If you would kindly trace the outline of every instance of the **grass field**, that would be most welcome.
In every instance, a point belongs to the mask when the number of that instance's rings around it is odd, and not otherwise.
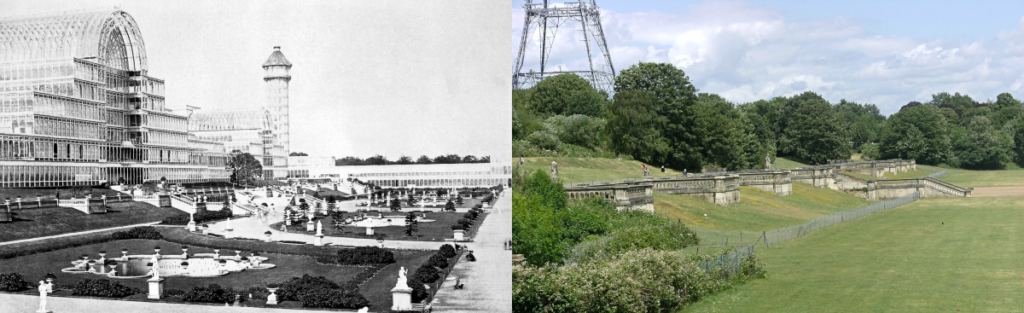
[[[111,210],[104,214],[87,214],[72,208],[58,207],[35,209],[15,210],[15,222],[0,225],[0,241],[6,241],[67,233],[93,229],[105,228],[151,222],[158,222],[165,218],[183,213],[179,210],[171,208],[159,208],[147,203],[139,202],[110,203]]]
[[[701,299],[683,312],[1019,312],[1024,305],[1024,260],[1024,197],[1007,198],[936,198],[924,199],[897,209],[880,212],[855,221],[830,227],[798,240],[767,249],[758,249],[758,256],[764,263],[769,277]]]
[[[790,159],[785,157],[779,157],[776,159],[778,168],[783,169],[791,169],[808,166],[808,165],[799,161]]]
[[[538,157],[534,158],[526,158],[523,166],[528,174],[540,169],[546,173],[550,173],[551,161],[558,162],[559,179],[564,182],[576,182],[638,178],[643,178],[642,162],[632,160],[623,160],[599,158],[561,158]],[[660,165],[655,166],[648,164],[650,171],[654,177],[660,177],[682,175],[681,171],[666,169],[666,173],[660,173]],[[517,159],[515,164],[519,164]]]
[[[806,184],[793,182],[793,195],[782,196],[750,187],[741,187],[741,202],[727,206],[719,206],[693,197],[655,193],[655,210],[657,214],[673,219],[678,219],[695,228],[713,230],[745,230],[754,231],[767,230],[790,226],[807,222],[828,214],[867,205],[869,201],[840,192],[828,189],[820,189]]]
[[[961,187],[995,187],[1024,186],[1024,169],[992,170],[974,170],[952,169],[939,169],[949,171],[949,173],[938,178]],[[923,168],[919,164],[918,169]]]

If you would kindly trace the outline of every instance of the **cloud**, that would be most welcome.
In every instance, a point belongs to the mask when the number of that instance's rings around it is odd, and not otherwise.
[[[884,113],[893,113],[909,101],[928,101],[933,93],[944,91],[967,93],[977,100],[994,99],[999,92],[1024,92],[1024,16],[1019,22],[1019,28],[1004,31],[993,38],[982,38],[965,44],[944,38],[915,38],[865,32],[860,21],[841,16],[824,17],[815,19],[787,20],[783,12],[742,2],[708,1],[695,4],[679,11],[617,12],[602,10],[602,23],[614,68],[619,71],[639,62],[667,62],[682,68],[701,92],[717,93],[734,102],[740,103],[813,91],[836,103],[841,99],[878,105]],[[554,41],[549,63],[582,70],[587,67],[586,50],[573,23],[565,23]],[[532,37],[525,68],[537,68],[539,41]],[[516,27],[522,29],[522,8],[517,8]],[[518,43],[521,32],[514,31]]]

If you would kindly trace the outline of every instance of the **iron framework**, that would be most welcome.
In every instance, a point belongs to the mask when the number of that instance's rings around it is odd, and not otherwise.
[[[615,73],[600,20],[600,11],[594,0],[587,1],[579,0],[556,5],[549,5],[549,1],[545,0],[541,3],[535,3],[531,0],[527,0],[523,7],[526,14],[513,76],[513,89],[528,88],[547,77],[568,73],[575,74],[589,81],[594,87],[611,93],[614,81]],[[588,70],[549,71],[546,67],[558,29],[568,22],[574,22],[577,26],[576,30],[581,36],[581,40],[586,50],[589,66]],[[539,72],[531,69],[527,72],[523,71],[524,63],[531,34],[536,29],[540,34],[540,65]],[[595,59],[594,53],[595,49],[600,51],[601,59]]]

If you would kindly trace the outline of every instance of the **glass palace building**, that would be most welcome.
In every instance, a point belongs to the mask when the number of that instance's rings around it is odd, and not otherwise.
[[[163,80],[149,76],[144,42],[137,24],[128,13],[115,9],[32,17],[0,18],[0,187],[50,187],[126,183],[133,184],[164,179],[170,182],[189,183],[227,181],[230,176],[225,167],[228,156],[222,143],[199,138],[188,132],[189,121],[183,111],[175,112],[165,105]]]

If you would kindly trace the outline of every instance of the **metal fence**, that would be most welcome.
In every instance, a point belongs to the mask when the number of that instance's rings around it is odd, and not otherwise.
[[[741,264],[747,255],[755,254],[754,248],[762,245],[766,247],[794,240],[829,226],[857,219],[879,211],[895,208],[916,201],[920,195],[918,191],[913,194],[890,200],[884,200],[862,207],[838,212],[824,216],[807,223],[773,230],[759,232],[743,231],[722,231],[693,229],[701,240],[702,246],[690,247],[686,249],[705,250],[738,247],[731,252],[718,257],[701,260],[699,265],[708,273],[722,266],[733,275],[739,270]]]

